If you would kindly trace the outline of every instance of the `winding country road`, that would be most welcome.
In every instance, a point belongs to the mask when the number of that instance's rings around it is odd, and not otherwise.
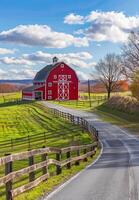
[[[64,108],[58,105],[55,105],[48,102],[43,102],[43,104],[47,106],[52,108],[56,108],[64,112],[68,112],[77,116],[83,117],[90,122],[89,123],[94,125],[99,131],[99,137],[103,145],[102,154],[94,165],[91,165],[87,168],[75,178],[72,180],[61,189],[56,192],[51,194],[47,197],[44,198],[44,200],[106,200],[139,200],[139,143],[139,139],[128,132],[114,125],[101,121],[95,114],[83,111],[68,109],[70,108]]]

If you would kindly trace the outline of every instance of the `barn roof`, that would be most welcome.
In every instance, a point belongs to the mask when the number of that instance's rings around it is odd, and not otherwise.
[[[27,87],[22,90],[22,91],[26,91],[29,92],[34,91],[34,86],[33,85],[28,87]]]
[[[34,79],[34,81],[44,81],[47,77],[50,71],[55,67],[57,67],[55,66],[59,63],[54,63],[56,64],[51,64],[46,66],[39,71],[36,75]]]

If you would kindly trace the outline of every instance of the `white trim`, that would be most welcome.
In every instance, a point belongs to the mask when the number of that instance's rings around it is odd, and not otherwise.
[[[47,98],[47,93],[46,88],[47,90],[47,86],[46,83],[47,85],[47,80],[45,80],[45,101],[47,99],[46,96]]]

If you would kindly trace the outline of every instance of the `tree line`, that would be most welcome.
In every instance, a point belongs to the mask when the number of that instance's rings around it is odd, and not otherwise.
[[[95,67],[97,74],[98,78],[102,83],[105,87],[107,92],[108,98],[110,98],[111,94],[115,89],[117,87],[117,83],[121,80],[125,79],[129,81],[130,83],[130,88],[132,92],[133,96],[139,99],[139,33],[131,32],[128,39],[127,43],[124,44],[121,49],[121,54],[119,55],[113,54],[115,53],[107,54],[102,60],[101,58]]]

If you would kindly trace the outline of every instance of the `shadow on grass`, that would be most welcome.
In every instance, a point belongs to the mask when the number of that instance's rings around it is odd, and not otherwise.
[[[119,126],[126,129],[129,129],[131,133],[135,134],[139,134],[139,114],[138,112],[134,113],[124,112],[120,110],[115,109],[110,107],[105,104],[104,104],[100,106],[95,110],[95,114],[96,113],[105,121]]]
[[[17,105],[26,104],[33,104],[31,103],[36,102],[31,100],[25,101],[27,100],[22,100],[20,101],[16,101],[10,102],[0,103],[0,107],[8,107]]]
[[[126,120],[132,122],[138,122],[139,124],[139,112],[135,112],[133,113],[126,111],[128,112],[124,112],[124,111],[112,108],[109,106],[108,107],[105,103],[97,107],[97,110],[105,113],[112,116],[112,115],[116,117],[123,118],[121,119]]]

